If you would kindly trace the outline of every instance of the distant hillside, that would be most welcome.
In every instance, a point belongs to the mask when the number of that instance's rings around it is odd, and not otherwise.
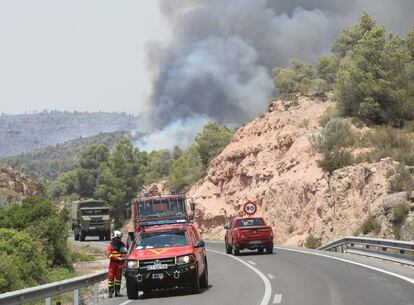
[[[32,177],[42,177],[50,179],[54,179],[60,174],[74,169],[77,165],[76,160],[83,147],[94,144],[106,144],[110,149],[115,146],[118,141],[123,137],[128,136],[126,132],[120,131],[107,133],[100,133],[91,137],[81,138],[41,149],[30,153],[21,154],[17,156],[7,158],[0,160],[0,164],[2,163],[18,170]]]
[[[10,115],[2,114],[0,117],[0,158],[15,156],[22,153],[27,153],[42,148],[82,137],[87,137],[95,135],[101,132],[112,132],[120,130],[133,131],[137,128],[138,117],[122,113],[110,113],[100,112],[96,113],[80,112],[73,112],[75,113],[56,111],[44,111],[40,113],[28,114]]]

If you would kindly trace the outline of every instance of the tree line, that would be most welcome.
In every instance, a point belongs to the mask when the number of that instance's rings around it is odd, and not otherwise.
[[[106,144],[95,144],[85,147],[80,153],[76,168],[60,175],[46,187],[48,195],[53,198],[65,198],[69,200],[74,200],[80,198],[96,198],[103,199],[109,202],[117,227],[121,225],[124,218],[126,207],[125,203],[129,202],[146,185],[164,179],[168,181],[169,189],[176,192],[186,192],[199,179],[204,175],[210,161],[223,150],[230,141],[233,134],[233,130],[212,121],[205,125],[202,131],[197,135],[193,144],[185,150],[177,147],[171,150],[162,150],[149,152],[143,151],[133,145],[129,138],[122,138],[111,152]]]

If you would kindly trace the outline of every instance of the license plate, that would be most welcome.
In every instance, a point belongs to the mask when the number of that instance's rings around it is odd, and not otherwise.
[[[153,274],[152,275],[152,279],[162,279],[164,278],[164,274],[162,273],[155,273]]]
[[[154,265],[151,265],[147,266],[147,270],[161,270],[168,269],[168,265],[166,264],[158,264]]]
[[[261,241],[250,241],[250,244],[261,244]]]

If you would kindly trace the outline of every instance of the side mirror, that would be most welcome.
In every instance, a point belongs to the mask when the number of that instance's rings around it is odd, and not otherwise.
[[[128,232],[129,239],[132,241],[134,240],[135,236],[134,232]]]
[[[191,211],[195,212],[193,211],[195,211],[195,207],[196,205],[194,201],[192,200],[191,199],[190,206]]]
[[[205,242],[202,240],[198,240],[195,245],[196,248],[205,247]]]
[[[225,225],[224,228],[225,230],[229,230],[230,229],[229,225]]]

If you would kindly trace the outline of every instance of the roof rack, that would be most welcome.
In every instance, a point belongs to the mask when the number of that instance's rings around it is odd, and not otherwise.
[[[190,222],[188,218],[177,218],[175,219],[169,219],[159,220],[145,221],[141,221],[137,224],[142,227],[155,226],[167,225],[178,224],[187,224]]]

